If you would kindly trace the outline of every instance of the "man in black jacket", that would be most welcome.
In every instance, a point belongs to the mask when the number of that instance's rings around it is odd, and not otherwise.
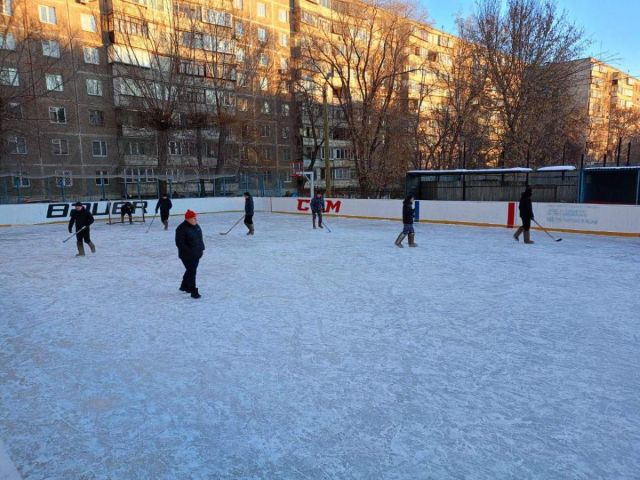
[[[172,207],[172,202],[168,197],[166,193],[163,193],[161,197],[158,201],[155,208],[156,215],[160,209],[160,215],[161,221],[164,226],[164,229],[167,230],[169,225],[168,220],[170,215],[170,211]]]
[[[129,223],[132,224],[132,220],[133,206],[131,202],[130,201],[126,201],[121,207],[120,209],[121,213],[121,223],[124,223],[124,219],[125,215],[128,215],[129,219]]]
[[[318,217],[319,222],[318,224],[319,228],[323,228],[322,221],[322,214],[324,210],[325,206],[325,202],[321,192],[316,192],[315,197],[311,200],[310,205],[312,216],[313,228],[316,229],[316,217]]]
[[[185,221],[178,226],[176,230],[175,241],[179,253],[179,257],[186,269],[181,283],[180,290],[191,294],[191,297],[196,299],[201,297],[196,286],[196,275],[199,261],[203,254],[205,248],[202,231],[199,225],[197,224],[196,213],[188,209],[185,215]]]
[[[395,245],[402,248],[402,243],[407,234],[409,238],[409,247],[418,247],[414,240],[415,240],[415,231],[413,225],[415,212],[413,206],[413,195],[408,195],[403,202],[403,230],[396,239]]]
[[[244,223],[249,230],[247,235],[254,235],[255,230],[254,229],[253,219],[254,211],[254,203],[253,198],[249,192],[244,192],[245,206],[245,216]]]
[[[534,242],[530,240],[530,232],[531,222],[534,218],[532,206],[532,190],[530,186],[527,186],[524,192],[521,194],[521,198],[519,204],[519,211],[522,222],[522,226],[518,228],[514,235],[514,240],[519,241],[519,235],[524,231],[524,244],[533,244]]]
[[[95,253],[96,249],[90,237],[90,225],[94,223],[94,219],[91,213],[85,209],[83,204],[79,202],[74,204],[75,209],[71,211],[69,224],[68,225],[68,229],[69,233],[72,233],[72,229],[75,223],[78,254],[75,256],[85,256],[83,241],[88,244],[92,252]]]

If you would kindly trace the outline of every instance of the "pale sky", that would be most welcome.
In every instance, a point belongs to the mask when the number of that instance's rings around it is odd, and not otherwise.
[[[568,18],[583,28],[592,43],[589,49],[584,56],[593,56],[604,60],[618,68],[640,78],[640,0],[557,0],[559,8],[567,11]],[[455,20],[457,14],[467,15],[472,11],[476,0],[420,0],[421,5],[426,9],[432,23],[436,27],[451,33],[456,33]]]

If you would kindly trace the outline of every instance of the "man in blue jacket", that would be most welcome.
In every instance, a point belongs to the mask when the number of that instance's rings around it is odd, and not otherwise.
[[[254,203],[253,198],[249,192],[245,192],[243,196],[245,200],[245,216],[244,223],[248,229],[247,235],[254,235],[255,230],[253,222],[254,210]]]
[[[196,277],[199,261],[203,254],[205,247],[201,228],[197,223],[196,213],[188,209],[185,215],[185,221],[176,228],[175,243],[178,248],[179,256],[185,268],[185,271],[179,291],[190,293],[192,298],[200,298],[201,296],[196,285]]]
[[[310,206],[312,214],[313,224],[313,228],[316,229],[316,215],[318,218],[318,224],[319,228],[323,228],[322,221],[322,214],[324,210],[325,206],[325,202],[321,192],[316,192],[315,197],[310,201]]]

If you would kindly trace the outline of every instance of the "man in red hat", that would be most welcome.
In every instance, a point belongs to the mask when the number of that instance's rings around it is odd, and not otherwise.
[[[183,276],[180,291],[190,293],[192,298],[199,298],[201,297],[196,286],[196,279],[197,267],[205,249],[201,227],[197,223],[197,215],[193,210],[188,210],[185,214],[185,221],[178,226],[176,230],[175,242],[178,248],[179,256],[186,270]]]

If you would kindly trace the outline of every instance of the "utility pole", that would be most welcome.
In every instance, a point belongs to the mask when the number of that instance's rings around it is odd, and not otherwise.
[[[325,195],[330,198],[332,194],[332,172],[330,156],[329,133],[328,101],[327,96],[328,95],[327,88],[327,83],[325,82],[323,89],[323,109],[324,107],[323,115],[324,139],[323,143],[324,149],[325,177]]]

